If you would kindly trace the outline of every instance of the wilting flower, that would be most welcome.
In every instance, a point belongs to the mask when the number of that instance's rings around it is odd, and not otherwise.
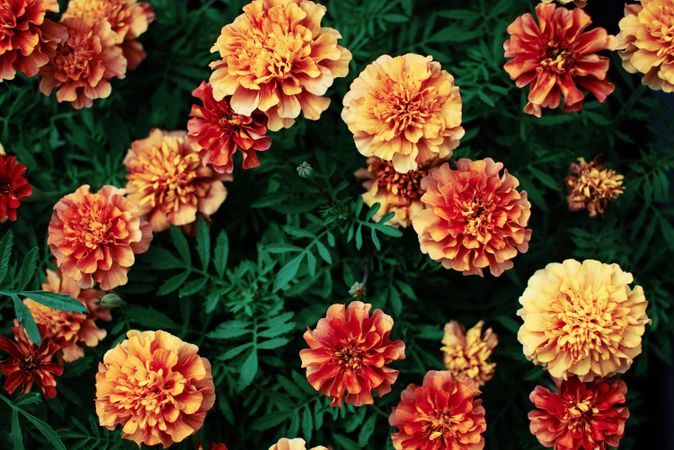
[[[429,172],[426,167],[404,173],[397,172],[391,162],[375,157],[371,157],[367,159],[368,169],[359,169],[355,174],[357,178],[364,180],[363,187],[368,191],[362,194],[363,202],[370,207],[375,203],[380,203],[380,207],[373,217],[376,221],[380,220],[383,216],[392,211],[396,214],[387,222],[391,225],[398,225],[407,228],[411,223],[411,217],[423,208],[423,204],[420,199],[423,193],[421,186],[421,179]]]
[[[613,170],[604,167],[595,160],[588,163],[582,158],[578,158],[578,162],[570,165],[570,175],[565,178],[568,194],[567,198],[569,209],[573,211],[587,210],[591,218],[603,213],[609,201],[614,200],[624,192],[623,183],[624,177]]]
[[[331,398],[331,406],[341,407],[344,399],[347,403],[359,406],[373,403],[372,391],[374,390],[380,397],[391,391],[391,385],[396,381],[399,371],[391,369],[387,365],[396,360],[404,359],[405,344],[399,340],[392,341],[388,339],[394,323],[392,318],[377,308],[370,317],[371,305],[356,300],[347,305],[335,304],[329,307],[325,318],[320,319],[314,330],[308,329],[303,336],[310,348],[301,350],[302,367],[307,369],[307,379],[313,388]]]
[[[444,357],[444,364],[447,370],[456,378],[466,377],[476,382],[480,387],[493,378],[496,365],[490,359],[493,351],[498,343],[498,338],[491,328],[482,333],[484,322],[480,321],[466,333],[465,328],[458,321],[451,321],[445,325],[441,349]]]
[[[577,86],[581,87],[592,93],[601,103],[615,90],[615,85],[605,79],[609,66],[609,58],[595,54],[603,50],[612,49],[615,44],[604,28],[598,27],[588,31],[584,31],[591,23],[591,17],[581,9],[569,9],[551,4],[540,3],[535,8],[538,19],[538,24],[529,12],[519,17],[507,28],[511,38],[504,43],[505,56],[512,59],[505,64],[504,68],[520,88],[530,84],[528,102],[523,110],[540,118],[542,108],[557,108],[563,95],[563,112],[581,111],[585,95]]]
[[[150,225],[140,217],[140,211],[137,205],[124,197],[124,191],[109,185],[103,187],[96,193],[91,193],[89,185],[83,185],[73,193],[65,196],[56,203],[48,228],[48,244],[59,268],[64,275],[78,282],[81,288],[91,288],[97,280],[102,290],[109,290],[127,283],[127,272],[134,263],[134,254],[144,253],[148,250],[152,237]]]
[[[190,143],[198,152],[204,164],[211,167],[219,173],[232,173],[235,153],[239,149],[243,158],[243,169],[258,167],[260,164],[256,152],[268,150],[271,145],[271,139],[266,136],[267,128],[267,117],[258,110],[253,111],[249,116],[237,114],[233,111],[230,105],[231,97],[227,96],[219,101],[214,100],[212,85],[203,82],[192,94],[202,102],[203,106],[193,105],[187,126]]]
[[[429,56],[425,57],[415,54],[394,57],[383,55],[366,67],[353,82],[348,93],[344,96],[342,118],[354,135],[355,144],[361,154],[368,156],[375,156],[392,163],[397,172],[407,172],[435,158],[448,159],[465,133],[461,126],[462,114],[462,104],[459,88],[454,83],[454,78]]]
[[[115,78],[124,78],[127,66],[127,62],[123,55],[120,47],[116,44],[117,36],[107,21],[98,21],[89,17],[69,17],[60,22],[67,27],[68,39],[58,44],[55,55],[40,71],[41,78],[40,89],[44,95],[50,95],[53,89],[57,89],[56,96],[58,102],[72,102],[74,108],[78,109],[91,107],[94,100],[108,97],[111,92],[110,79]]]
[[[483,275],[483,269],[488,267],[492,275],[496,276],[513,267],[512,259],[519,253],[527,252],[532,230],[526,228],[530,215],[530,206],[526,191],[518,191],[519,180],[506,171],[500,176],[503,164],[487,159],[473,161],[463,158],[456,162],[457,170],[452,170],[447,163],[433,169],[421,180],[421,188],[426,191],[420,199],[426,207],[413,217],[413,226],[418,235],[422,252],[427,253],[434,260],[441,262],[445,268],[462,271],[464,275],[474,274]]]
[[[28,76],[35,76],[41,67],[45,65],[54,54],[56,46],[59,42],[67,38],[66,28],[44,17],[49,12],[58,12],[59,8],[57,0],[3,0],[0,4],[0,81],[14,79],[16,72],[21,72]]]
[[[63,374],[63,366],[54,360],[54,355],[61,347],[60,342],[45,338],[46,331],[43,327],[38,326],[40,333],[43,338],[39,346],[35,345],[29,338],[24,328],[20,326],[13,326],[14,341],[5,336],[0,336],[0,349],[8,353],[11,359],[0,360],[0,369],[6,377],[3,387],[9,394],[13,394],[19,387],[23,393],[29,393],[34,383],[40,387],[45,398],[52,398],[56,396],[56,382],[55,377]]]
[[[32,187],[24,176],[27,167],[18,162],[14,156],[9,156],[4,154],[0,154],[0,224],[6,220],[15,221],[17,218],[17,209],[20,205],[21,199],[32,194]]]
[[[63,342],[62,355],[64,361],[70,362],[85,356],[82,346],[95,347],[106,335],[106,330],[97,328],[96,319],[108,321],[112,320],[109,309],[99,306],[98,302],[104,294],[101,290],[89,289],[82,290],[78,283],[63,275],[58,271],[47,270],[46,282],[42,286],[42,290],[50,292],[63,293],[78,300],[87,307],[88,313],[69,312],[53,309],[29,299],[24,300],[37,324],[44,326],[46,334],[44,339],[57,339]]]
[[[282,438],[275,444],[270,447],[269,450],[306,450],[306,443],[303,439],[299,438],[290,439]],[[328,450],[325,446],[317,446],[310,449],[311,450]]]
[[[519,300],[523,307],[517,312],[524,322],[519,330],[518,339],[522,343],[525,356],[537,364],[544,366],[553,377],[565,379],[575,375],[584,382],[625,372],[631,365],[635,357],[641,353],[641,339],[649,320],[646,313],[648,303],[640,286],[630,288],[633,278],[631,274],[623,271],[617,264],[604,264],[595,260],[578,261],[569,259],[561,263],[551,263],[530,278],[526,289]]]
[[[121,424],[124,438],[150,446],[160,444],[165,448],[180,442],[200,429],[208,411],[213,405],[215,400],[214,385],[209,361],[196,354],[199,348],[163,331],[149,331],[141,332],[133,330],[127,333],[127,339],[106,353],[96,376],[96,410],[100,425],[112,430]]]
[[[586,6],[587,2],[587,0],[556,0],[558,2],[561,4],[566,5],[572,3],[577,7],[582,8]],[[540,0],[544,3],[551,3],[555,1],[555,0]]]
[[[629,409],[625,406],[627,387],[622,380],[609,381],[599,380],[592,383],[583,383],[574,377],[566,381],[555,379],[557,393],[538,385],[529,397],[537,408],[529,413],[530,431],[544,447],[559,450],[606,450],[607,446],[618,447],[624,432],[625,424],[629,416]]]
[[[428,371],[424,378],[422,386],[411,384],[401,393],[401,401],[393,410],[389,418],[389,424],[399,430],[391,435],[395,450],[444,450],[448,449],[465,450],[483,450],[485,443],[482,433],[486,430],[485,411],[478,397],[480,393],[476,384],[468,379],[455,379],[449,371]]]
[[[231,175],[218,174],[208,167],[203,166],[196,151],[188,141],[185,132],[165,132],[154,128],[148,138],[134,141],[124,160],[127,171],[127,185],[128,199],[139,206],[141,214],[147,217],[154,232],[166,230],[171,224],[178,226],[188,225],[196,221],[197,212],[206,218],[216,212],[227,196],[227,191],[222,181],[232,181]]]

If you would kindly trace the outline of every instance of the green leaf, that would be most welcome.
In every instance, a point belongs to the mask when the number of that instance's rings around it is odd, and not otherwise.
[[[17,294],[15,294],[10,296],[12,298],[16,316],[21,324],[25,329],[32,342],[39,346],[41,343],[41,337],[38,328],[30,311],[20,299]]]
[[[22,290],[26,288],[35,275],[39,253],[38,248],[34,247],[28,252],[24,258],[21,266],[18,272],[17,276],[17,280],[16,289]]]
[[[374,203],[366,215],[366,220],[371,220],[374,215],[378,212],[381,206],[382,205],[378,202]]]
[[[182,229],[171,225],[170,230],[171,237],[174,245],[178,251],[182,259],[187,265],[191,265],[191,255],[187,239],[186,238]]]
[[[82,302],[62,293],[56,293],[45,291],[21,291],[17,293],[23,297],[29,298],[34,301],[48,307],[68,312],[88,313],[87,307]]]
[[[316,246],[319,254],[324,261],[329,264],[332,264],[332,258],[328,249],[323,243],[317,240],[316,242]]]
[[[193,280],[185,285],[179,292],[179,297],[181,298],[196,294],[200,292],[206,285],[208,281],[208,278],[199,278],[194,280]]]
[[[229,251],[229,245],[228,236],[225,230],[221,230],[218,236],[214,252],[214,262],[216,273],[221,277],[224,275],[227,264]]]
[[[17,408],[13,408],[11,414],[11,428],[10,437],[14,450],[24,450],[23,437],[21,426],[19,420],[19,411]]]
[[[11,256],[13,244],[13,234],[12,230],[8,230],[0,241],[0,282],[1,284],[8,272],[9,268],[9,261]]]
[[[237,346],[230,349],[217,358],[224,361],[229,360],[237,356],[245,350],[251,347],[253,343],[249,342]]]
[[[313,426],[314,427],[312,414],[309,406],[305,406],[303,410],[302,423],[302,430],[306,441],[310,441],[312,436]]]
[[[162,312],[151,308],[147,308],[136,305],[127,305],[124,309],[126,315],[130,320],[139,324],[148,329],[180,329],[179,325],[175,323],[172,319]]]
[[[287,286],[297,273],[304,257],[306,253],[301,253],[292,259],[285,265],[281,269],[277,275],[273,287],[273,292],[277,292]]]
[[[242,336],[253,332],[248,328],[249,324],[246,322],[235,320],[219,324],[217,328],[207,334],[207,338],[208,337],[212,339],[229,339]]]
[[[258,364],[257,349],[253,348],[248,355],[244,361],[241,367],[241,371],[240,375],[238,389],[242,390],[249,386],[252,382],[257,374],[258,368]]]
[[[258,349],[266,350],[270,350],[278,348],[284,346],[291,340],[287,338],[275,338],[267,341],[262,342],[258,344]]]
[[[65,446],[58,435],[52,427],[45,422],[22,410],[21,409],[21,413],[47,440],[56,450],[68,450]]]
[[[364,447],[366,446],[375,429],[376,423],[376,416],[372,415],[361,428],[358,437],[358,442],[359,446]]]
[[[208,226],[202,216],[199,216],[197,220],[197,233],[196,238],[198,254],[203,268],[206,272],[210,263],[211,245],[210,232]]]
[[[186,271],[179,274],[173,276],[166,280],[157,291],[157,296],[163,296],[168,294],[177,290],[185,283],[189,276],[190,272]]]

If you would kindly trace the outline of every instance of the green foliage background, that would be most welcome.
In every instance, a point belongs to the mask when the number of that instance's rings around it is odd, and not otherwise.
[[[470,326],[482,318],[498,332],[497,375],[483,390],[489,428],[486,435],[488,449],[539,449],[527,429],[528,395],[536,383],[549,383],[542,370],[527,362],[516,339],[518,299],[532,273],[548,263],[574,257],[620,263],[646,290],[652,324],[645,338],[644,352],[629,374],[631,416],[623,448],[640,448],[641,426],[650,416],[640,385],[653,374],[657,361],[670,361],[673,253],[672,196],[667,173],[674,168],[672,109],[620,68],[618,56],[612,55],[611,78],[618,88],[603,106],[589,98],[581,114],[546,111],[540,121],[521,112],[527,92],[517,89],[502,69],[505,28],[516,16],[533,9],[534,2],[503,0],[448,1],[416,0],[330,0],[324,25],[337,28],[354,57],[348,79],[339,79],[330,91],[334,102],[318,123],[301,119],[292,129],[274,133],[272,150],[260,155],[262,166],[252,171],[237,170],[227,199],[209,228],[201,223],[195,240],[175,229],[155,236],[150,253],[140,257],[130,274],[129,284],[114,291],[128,304],[114,311],[107,338],[84,358],[69,365],[58,383],[59,397],[45,402],[37,394],[19,397],[0,396],[0,448],[122,449],[136,447],[97,425],[93,405],[95,372],[104,352],[120,340],[128,329],[164,329],[198,345],[213,365],[218,400],[200,433],[174,448],[191,449],[194,441],[225,442],[233,450],[266,449],[281,436],[304,437],[312,444],[347,450],[391,448],[387,416],[407,383],[419,383],[427,370],[442,368],[439,340],[444,322],[455,318]],[[446,271],[420,254],[415,232],[372,223],[358,199],[362,189],[352,173],[365,164],[340,116],[342,98],[353,78],[378,55],[408,53],[430,54],[455,76],[463,98],[466,135],[454,157],[494,157],[518,177],[533,203],[530,227],[534,230],[529,253],[516,257],[515,268],[499,278],[464,277],[455,271]],[[158,18],[142,38],[149,58],[123,81],[113,81],[113,94],[90,110],[76,111],[38,93],[38,80],[17,79],[0,85],[0,142],[28,166],[27,175],[38,193],[19,209],[19,222],[0,225],[0,238],[12,229],[15,243],[2,289],[16,288],[22,272],[30,289],[38,289],[50,256],[46,243],[46,229],[53,203],[82,184],[125,186],[123,158],[131,141],[147,136],[151,128],[184,129],[192,100],[190,92],[209,75],[210,48],[221,28],[240,13],[243,0],[186,1],[151,0]],[[394,337],[406,340],[408,359],[394,365],[402,371],[393,392],[369,407],[334,409],[307,384],[299,362],[303,330],[314,325],[331,303],[349,301],[348,287],[366,277],[368,300],[395,317]],[[626,193],[597,221],[567,211],[563,180],[569,165],[579,155],[589,159],[600,152],[606,164],[626,175]],[[8,331],[15,313],[9,298],[0,298],[2,332]],[[298,178],[295,167],[305,160],[315,169],[310,179]],[[605,24],[614,33],[617,26],[617,21]]]

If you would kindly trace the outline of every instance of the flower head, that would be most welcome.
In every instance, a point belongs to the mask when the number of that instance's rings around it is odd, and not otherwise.
[[[485,411],[478,397],[480,393],[475,383],[468,379],[455,379],[449,371],[428,371],[424,378],[422,386],[411,384],[403,391],[400,402],[393,410],[389,418],[389,424],[399,430],[391,435],[395,450],[444,450],[448,449],[465,450],[483,450],[485,443],[482,433],[486,430]]]
[[[275,444],[270,447],[269,450],[306,450],[306,443],[303,439],[299,438],[290,439],[282,438]],[[310,449],[311,450],[328,450],[325,446],[317,446]]]
[[[141,213],[136,205],[124,197],[124,191],[109,185],[103,187],[96,193],[91,193],[89,185],[83,185],[73,193],[65,196],[56,203],[48,228],[48,243],[62,274],[78,282],[81,288],[89,288],[93,286],[94,280],[99,282],[102,290],[109,290],[127,283],[127,271],[135,262],[134,254],[143,253],[148,250],[152,237],[150,225],[140,217]]]
[[[436,158],[448,159],[465,133],[461,126],[462,116],[462,104],[459,88],[454,83],[454,78],[429,56],[425,57],[415,54],[394,57],[383,55],[366,67],[353,82],[343,101],[342,118],[354,135],[355,143],[360,153],[366,156],[375,156],[392,163],[397,172],[407,172]]]
[[[480,321],[466,333],[465,328],[458,321],[451,321],[445,325],[441,351],[443,352],[445,368],[456,378],[466,377],[476,382],[480,387],[493,377],[496,365],[490,359],[493,351],[498,343],[498,338],[491,328],[482,333],[484,322]]]
[[[529,413],[530,431],[544,447],[559,450],[606,450],[607,446],[618,447],[624,432],[625,424],[629,416],[629,409],[625,406],[627,387],[622,380],[609,381],[599,380],[592,383],[583,383],[574,377],[566,381],[555,379],[557,393],[541,386],[536,386],[529,398],[537,408]]]
[[[9,394],[13,394],[19,387],[24,394],[30,392],[34,383],[40,387],[45,398],[52,398],[56,396],[56,382],[55,377],[63,374],[63,366],[54,360],[54,355],[61,347],[61,343],[57,340],[45,338],[47,332],[43,327],[38,326],[41,336],[44,338],[39,346],[34,344],[29,338],[24,328],[17,325],[12,328],[14,341],[5,336],[0,336],[0,350],[9,354],[10,359],[0,360],[0,369],[6,377],[3,387]]]
[[[395,360],[404,359],[405,344],[399,340],[393,341],[388,339],[394,323],[392,318],[378,309],[370,315],[371,305],[356,300],[347,305],[335,304],[329,307],[325,318],[320,319],[314,330],[308,329],[304,334],[304,338],[310,348],[299,351],[303,367],[307,369],[307,379],[313,388],[331,398],[331,406],[341,406],[343,402],[359,406],[373,403],[372,390],[381,396],[391,391],[391,386],[397,378],[399,372],[386,366]]]
[[[629,288],[633,278],[631,274],[623,271],[617,264],[606,264],[593,260],[578,261],[569,259],[561,263],[551,263],[530,278],[526,289],[519,300],[522,306],[518,313],[524,322],[519,331],[518,338],[523,345],[525,356],[537,364],[544,366],[552,377],[566,379],[575,375],[583,382],[626,372],[635,357],[641,353],[641,339],[649,320],[646,314],[647,303],[642,287]]]
[[[595,160],[588,163],[582,158],[578,158],[578,162],[570,165],[570,175],[565,178],[568,194],[567,200],[570,211],[578,211],[586,209],[591,217],[603,214],[608,202],[614,200],[624,192],[623,183],[624,177],[613,170],[604,167]]]
[[[306,0],[254,0],[243,8],[244,13],[235,19],[233,23],[225,26],[211,51],[219,53],[221,59],[210,64],[213,72],[210,78],[215,99],[219,100],[231,95],[230,104],[236,114],[249,116],[258,108],[269,117],[268,129],[274,131],[291,126],[301,111],[306,119],[317,120],[331,102],[324,95],[335,79],[346,76],[351,55],[349,51],[337,44],[341,36],[337,30],[320,26],[326,10],[325,6]]]
[[[58,102],[72,102],[74,108],[78,109],[91,107],[94,100],[108,97],[111,92],[110,79],[115,78],[124,78],[127,66],[127,62],[117,44],[117,36],[107,21],[98,21],[89,17],[69,17],[61,21],[68,31],[68,38],[57,46],[55,56],[40,70],[41,80],[40,89],[43,94],[48,95],[55,89]]]
[[[433,169],[421,180],[421,188],[426,191],[421,198],[425,208],[413,217],[413,226],[418,235],[422,252],[427,253],[434,260],[441,262],[445,268],[462,271],[464,275],[475,274],[482,275],[485,267],[496,277],[514,266],[512,260],[518,253],[526,253],[532,230],[526,228],[530,215],[530,206],[526,191],[518,191],[519,180],[506,171],[500,176],[503,164],[487,159],[473,161],[463,158],[456,162],[457,170],[452,170],[447,163]]]
[[[27,167],[18,162],[14,156],[9,156],[4,154],[0,154],[0,224],[6,220],[15,221],[17,218],[17,209],[20,205],[21,199],[32,194],[32,187],[24,176]]]
[[[214,385],[209,361],[196,354],[199,348],[163,331],[149,331],[141,332],[133,330],[127,333],[127,339],[106,353],[96,376],[96,412],[99,418],[100,425],[112,430],[121,424],[124,438],[150,446],[160,444],[165,448],[182,441],[200,429],[208,411],[213,405],[215,400]]]
[[[239,150],[243,157],[243,168],[247,169],[257,167],[260,163],[256,153],[271,148],[271,139],[266,136],[267,128],[267,118],[260,110],[255,110],[248,116],[234,113],[230,105],[231,97],[227,96],[218,101],[214,99],[212,85],[203,82],[200,86],[193,91],[193,95],[200,100],[203,106],[193,105],[188,123],[189,139],[192,145],[198,152],[204,164],[211,167],[219,173],[232,173],[235,153]]]
[[[227,196],[227,191],[222,181],[231,181],[231,176],[214,172],[211,168],[203,166],[196,151],[188,142],[185,132],[165,132],[154,128],[148,138],[133,142],[124,160],[127,171],[127,185],[128,199],[139,207],[141,214],[147,217],[154,232],[166,230],[171,225],[180,226],[192,224],[197,220],[197,212],[207,218],[216,212]]]
[[[89,347],[95,347],[106,335],[106,330],[97,328],[96,319],[108,321],[112,320],[109,309],[99,306],[98,302],[104,294],[101,290],[89,289],[82,290],[78,283],[64,276],[58,271],[47,270],[46,281],[42,286],[42,290],[50,292],[63,293],[78,300],[88,307],[88,313],[69,312],[53,309],[29,299],[23,300],[37,324],[44,326],[45,332],[44,337],[48,339],[57,339],[63,342],[62,357],[65,362],[71,362],[84,356],[83,344]]]
[[[596,52],[613,48],[614,43],[604,28],[598,27],[588,31],[584,31],[591,23],[591,17],[580,8],[570,9],[552,4],[539,3],[535,8],[538,22],[529,12],[519,17],[507,28],[511,38],[504,43],[505,56],[511,59],[503,66],[518,87],[531,86],[524,112],[540,117],[542,108],[557,108],[563,95],[563,112],[581,111],[585,95],[577,86],[584,88],[602,102],[614,91],[615,85],[605,79],[609,66],[609,58],[600,56]]]

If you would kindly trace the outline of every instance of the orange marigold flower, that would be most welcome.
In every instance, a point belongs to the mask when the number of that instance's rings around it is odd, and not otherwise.
[[[404,359],[405,343],[399,340],[392,341],[388,339],[394,323],[392,318],[377,308],[370,317],[371,305],[356,300],[347,305],[335,304],[329,307],[325,318],[320,319],[314,330],[308,329],[303,336],[310,348],[301,350],[302,367],[307,369],[307,379],[313,388],[331,398],[331,406],[341,407],[345,396],[346,403],[360,406],[373,403],[372,389],[381,397],[391,391],[391,385],[396,381],[399,371],[391,369],[387,365],[396,360]]]
[[[55,56],[40,71],[41,78],[40,89],[44,95],[50,95],[53,90],[57,88],[56,97],[58,102],[71,102],[74,108],[79,109],[92,107],[94,100],[108,97],[111,92],[110,79],[115,78],[124,78],[127,66],[127,62],[120,47],[116,43],[117,37],[107,21],[98,21],[89,17],[69,17],[60,22],[67,27],[68,39],[60,43],[57,47]]]
[[[320,26],[327,7],[308,0],[254,0],[243,8],[244,13],[235,19],[233,23],[225,26],[211,51],[219,53],[221,59],[210,64],[213,72],[210,78],[215,99],[219,100],[231,95],[230,104],[235,113],[248,117],[257,109],[263,111],[269,118],[268,128],[273,131],[290,127],[301,111],[306,119],[318,120],[331,101],[323,96],[334,80],[347,75],[351,53],[336,43],[342,37],[337,30]]]
[[[344,96],[342,118],[354,135],[355,144],[361,154],[368,156],[375,156],[392,163],[397,172],[407,172],[436,158],[449,159],[465,132],[461,126],[462,116],[462,104],[459,87],[454,85],[454,78],[429,56],[425,57],[414,53],[396,57],[383,55],[366,67],[353,82],[348,93]]]
[[[505,56],[512,59],[505,64],[504,68],[519,88],[530,85],[528,102],[523,110],[540,118],[542,108],[557,108],[564,96],[563,112],[581,111],[585,94],[576,86],[578,85],[591,93],[602,103],[615,89],[615,85],[605,79],[609,66],[609,58],[595,54],[603,50],[612,49],[615,44],[604,28],[598,27],[588,31],[584,31],[591,23],[591,17],[581,9],[569,9],[551,4],[540,3],[535,8],[538,19],[538,24],[529,12],[519,17],[507,28],[511,38],[504,43]]]
[[[27,167],[18,162],[14,156],[9,156],[4,154],[0,154],[0,224],[6,220],[15,221],[17,218],[17,210],[21,203],[21,199],[32,194],[32,187],[24,176]]]
[[[486,430],[485,411],[478,397],[480,393],[476,384],[471,379],[455,379],[449,371],[428,371],[424,378],[422,386],[411,384],[402,392],[400,402],[393,410],[389,418],[390,425],[400,430],[391,436],[395,450],[444,450],[448,449],[465,450],[483,450],[485,443],[482,433]]]
[[[200,86],[193,91],[193,95],[200,100],[203,106],[193,104],[187,126],[190,143],[198,151],[203,163],[211,167],[219,173],[233,173],[234,155],[238,149],[243,157],[243,168],[247,169],[256,167],[260,165],[256,152],[270,149],[272,139],[266,136],[267,128],[267,117],[257,109],[250,116],[246,116],[234,113],[230,105],[231,97],[228,96],[219,101],[214,100],[212,86],[204,81]]]
[[[604,167],[595,159],[588,164],[583,158],[578,158],[578,163],[570,165],[570,175],[565,178],[568,194],[567,199],[569,210],[574,211],[587,210],[591,218],[603,214],[609,201],[615,200],[624,192],[623,183],[624,177],[613,170]]]
[[[197,152],[189,143],[185,131],[167,132],[153,129],[148,138],[134,141],[124,160],[127,171],[127,190],[129,200],[138,205],[141,213],[148,218],[154,232],[166,230],[170,225],[181,226],[195,223],[198,212],[206,218],[217,211],[227,196],[227,191],[222,181],[232,181],[231,175],[217,174],[211,168],[203,166]]]
[[[466,333],[465,327],[456,321],[451,321],[445,325],[441,348],[444,358],[444,364],[447,370],[456,378],[467,377],[481,386],[493,378],[496,365],[490,359],[493,351],[498,343],[498,338],[491,328],[487,329],[483,336],[482,329],[485,321],[480,321]]]
[[[648,303],[640,286],[630,288],[633,278],[630,273],[622,271],[617,264],[604,264],[595,260],[578,261],[569,259],[561,263],[552,263],[537,272],[529,279],[527,288],[519,299],[522,307],[518,312],[524,323],[519,330],[518,339],[522,343],[525,356],[537,364],[544,366],[553,377],[565,379],[575,375],[583,381],[591,381],[596,378],[609,377],[628,370],[636,356],[641,353],[641,338],[649,321],[646,311]]]
[[[500,176],[503,164],[487,159],[473,161],[463,158],[456,162],[457,169],[453,171],[447,163],[433,169],[421,180],[421,186],[425,191],[421,199],[426,208],[413,217],[413,227],[418,234],[422,252],[427,253],[434,260],[441,262],[445,268],[462,271],[464,275],[474,274],[483,275],[483,269],[488,267],[493,276],[500,276],[504,271],[513,267],[512,259],[519,253],[527,252],[532,231],[526,228],[530,215],[530,206],[526,191],[518,191],[519,180],[506,171]]]
[[[574,377],[566,381],[554,379],[557,392],[553,392],[543,386],[537,386],[531,394],[530,399],[537,409],[529,412],[530,430],[544,447],[559,450],[606,450],[607,446],[618,447],[624,432],[625,424],[629,416],[629,409],[625,406],[627,387],[622,380],[609,381],[599,380],[592,383],[583,383]]]
[[[89,185],[83,185],[73,193],[65,196],[56,203],[48,228],[48,244],[59,268],[64,275],[78,282],[81,288],[93,288],[94,280],[99,282],[102,290],[109,290],[127,283],[127,272],[135,261],[134,254],[144,253],[148,250],[152,236],[150,225],[142,218],[138,206],[124,197],[124,191],[109,185],[103,187],[96,193],[91,193]]]
[[[62,357],[65,362],[71,362],[84,356],[84,351],[81,345],[85,345],[89,347],[95,347],[106,335],[106,330],[97,328],[96,319],[108,321],[112,320],[109,309],[98,305],[98,301],[103,297],[104,292],[93,289],[80,289],[79,283],[64,276],[58,271],[47,270],[46,281],[42,286],[42,290],[50,292],[66,294],[73,298],[77,299],[86,306],[89,312],[85,314],[76,312],[69,312],[53,309],[29,299],[23,300],[31,312],[37,324],[43,326],[46,332],[45,339],[58,339],[63,342]]]
[[[209,361],[197,354],[199,348],[161,330],[140,332],[134,330],[127,332],[127,339],[106,353],[96,376],[96,410],[100,425],[112,430],[121,424],[124,438],[150,446],[160,444],[165,448],[182,441],[200,429],[208,411],[215,402],[214,385]]]
[[[29,393],[34,383],[40,387],[45,398],[52,398],[56,396],[56,382],[55,377],[63,374],[63,366],[54,360],[54,355],[61,349],[61,342],[51,339],[44,338],[47,334],[43,326],[37,326],[43,339],[39,346],[31,342],[24,328],[20,326],[13,326],[14,341],[4,336],[0,336],[0,349],[8,353],[11,359],[0,360],[1,373],[7,377],[2,387],[11,395],[20,387],[22,393]]]
[[[292,439],[282,438],[275,444],[270,447],[269,450],[306,450],[306,443],[303,439],[299,438]],[[317,446],[310,449],[311,450],[328,450],[325,446]]]

